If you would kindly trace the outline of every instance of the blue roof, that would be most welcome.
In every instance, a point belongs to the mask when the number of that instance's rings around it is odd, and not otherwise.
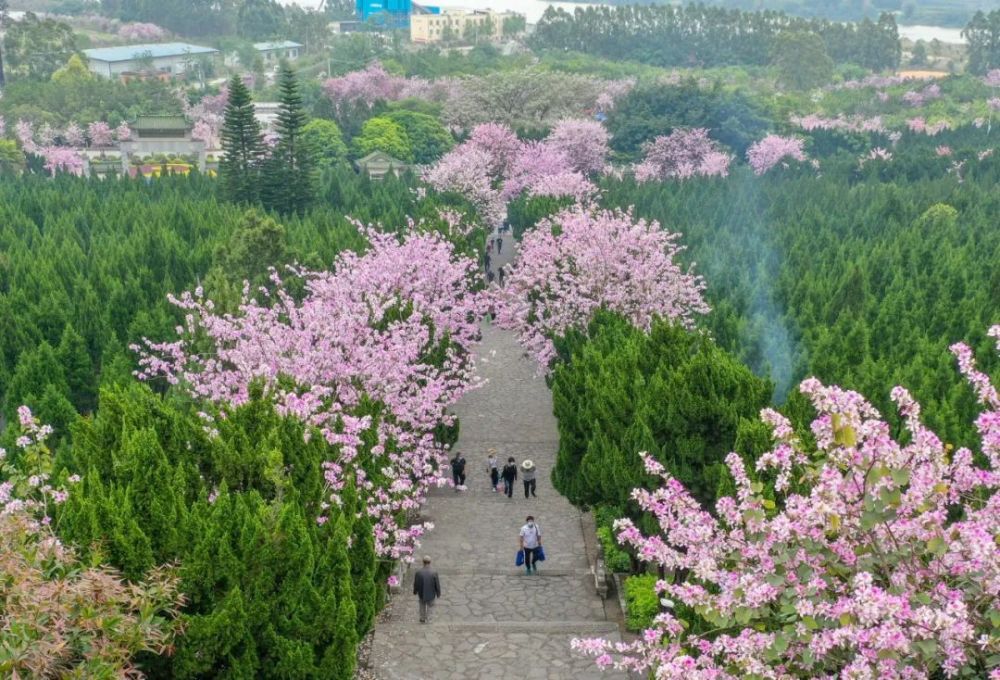
[[[254,48],[259,51],[268,51],[280,49],[300,48],[304,45],[288,40],[282,41],[254,43]]]
[[[88,49],[82,50],[88,59],[107,62],[121,62],[141,58],[148,55],[154,58],[217,53],[216,49],[185,43],[173,42],[175,43],[143,44],[114,47]]]

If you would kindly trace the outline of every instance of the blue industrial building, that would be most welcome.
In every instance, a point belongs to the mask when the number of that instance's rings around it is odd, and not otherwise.
[[[411,13],[427,14],[440,14],[440,8],[421,6],[414,3],[410,0],[356,0],[356,13],[359,20],[366,23],[370,21],[386,28],[404,29],[409,27]]]

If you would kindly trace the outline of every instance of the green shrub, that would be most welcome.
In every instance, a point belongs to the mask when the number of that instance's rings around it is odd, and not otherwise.
[[[629,630],[638,631],[651,627],[654,618],[660,611],[659,597],[654,589],[658,578],[654,575],[644,574],[627,577],[624,582],[624,593],[626,609],[626,625]]]
[[[629,554],[619,548],[614,537],[613,531],[610,527],[604,526],[599,526],[596,531],[598,539],[602,547],[603,551],[606,569],[615,573],[628,573],[631,569],[631,559]]]

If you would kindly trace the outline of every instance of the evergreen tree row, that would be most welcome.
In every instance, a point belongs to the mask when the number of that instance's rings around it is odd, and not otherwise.
[[[224,155],[219,168],[223,194],[230,201],[248,204],[258,203],[281,214],[304,213],[316,197],[316,162],[313,149],[303,141],[303,132],[307,119],[295,74],[287,62],[282,62],[279,73],[279,108],[276,128],[277,138],[272,145],[265,143],[255,116],[250,92],[239,76],[234,76],[229,85],[229,97],[221,136]]]
[[[867,18],[855,24],[818,19],[805,19],[774,11],[745,12],[700,4],[632,4],[612,7],[597,5],[575,8],[572,13],[551,7],[546,10],[533,35],[533,45],[539,49],[572,50],[618,60],[630,60],[662,66],[685,66],[764,65],[770,63],[778,36],[787,32],[814,33],[822,39],[829,57],[838,63],[852,63],[877,71],[898,67],[901,56],[898,28],[892,14],[884,13],[874,22]]]

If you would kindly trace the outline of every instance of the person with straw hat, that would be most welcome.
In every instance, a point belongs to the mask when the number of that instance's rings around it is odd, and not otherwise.
[[[529,498],[529,490],[531,497],[536,497],[535,491],[536,487],[536,474],[534,463],[529,459],[527,459],[522,462],[522,477],[524,488],[524,494],[526,499]]]

